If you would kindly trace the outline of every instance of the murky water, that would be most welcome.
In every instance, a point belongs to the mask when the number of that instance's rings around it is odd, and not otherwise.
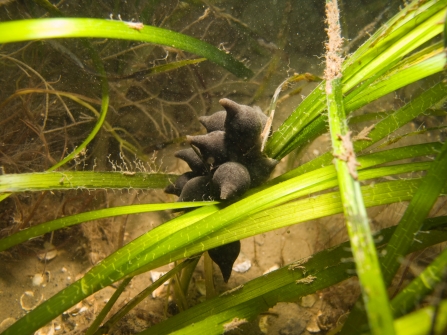
[[[286,0],[209,1],[129,0],[124,1],[63,1],[58,8],[67,17],[87,17],[137,22],[173,30],[199,39],[226,51],[253,71],[255,76],[247,80],[241,79],[209,61],[155,74],[150,73],[151,68],[198,57],[189,53],[168,47],[125,40],[93,39],[89,41],[101,58],[109,81],[110,101],[107,124],[77,160],[66,165],[66,169],[106,171],[113,168],[112,162],[123,164],[150,160],[155,151],[159,157],[153,162],[169,172],[183,172],[185,167],[171,156],[182,144],[186,135],[205,133],[197,118],[221,109],[217,100],[226,97],[243,104],[257,105],[266,111],[275,88],[291,74],[308,72],[322,77],[325,35],[324,24],[324,1]],[[55,39],[6,44],[0,47],[0,165],[4,173],[20,173],[45,171],[81,144],[93,127],[98,116],[86,103],[99,113],[101,100],[101,83],[86,44],[78,39]],[[99,260],[136,236],[167,220],[168,213],[97,222],[39,238],[0,254],[0,300],[0,321],[21,316],[31,307],[68,285]],[[50,192],[27,193],[13,196],[1,203],[0,237],[23,228],[59,217],[106,206],[172,200],[161,192]],[[248,258],[257,262],[247,274],[235,274],[228,285],[235,286],[259,275],[273,266],[309,255],[319,250],[331,240],[328,230],[342,227],[342,221],[315,229],[309,226],[299,230],[294,228],[251,238],[244,242],[240,264]],[[396,13],[399,3],[390,4],[386,1],[341,1],[343,34],[346,38],[346,53],[352,52],[382,23]],[[269,321],[280,334],[302,334],[318,307],[293,305],[297,312],[304,313],[303,320],[294,320],[288,307],[278,307],[278,322]],[[85,327],[113,290],[109,288],[83,304],[89,314],[71,311],[56,334],[65,330],[75,333]],[[47,11],[31,1],[0,1],[0,21],[48,17]],[[129,323],[122,326],[122,332],[139,330],[162,319],[165,311],[163,300],[147,300]],[[281,101],[274,124],[276,128],[316,84],[300,83],[302,91]],[[55,259],[43,261],[36,257],[49,241],[58,250]],[[129,296],[142,289],[149,279],[144,277],[135,282]],[[44,284],[33,282],[35,274],[44,274]],[[204,282],[199,275],[195,277],[197,288]],[[193,299],[198,302],[204,298],[197,291]],[[314,156],[315,148],[311,148],[305,159]],[[295,239],[301,240],[305,247],[292,244]],[[260,333],[259,327],[253,327],[250,333]]]

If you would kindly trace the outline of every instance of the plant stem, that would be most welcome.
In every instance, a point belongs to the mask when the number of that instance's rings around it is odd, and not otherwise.
[[[326,93],[330,131],[340,191],[349,236],[358,276],[361,284],[363,298],[365,303],[372,334],[394,334],[393,318],[391,312],[385,286],[383,281],[377,254],[371,234],[368,219],[361,192],[356,167],[358,163],[356,159],[353,146],[347,124],[343,101],[341,77],[341,69],[342,59],[339,55],[342,42],[338,20],[339,14],[336,0],[330,0],[326,2],[329,41],[327,45],[326,64]]]

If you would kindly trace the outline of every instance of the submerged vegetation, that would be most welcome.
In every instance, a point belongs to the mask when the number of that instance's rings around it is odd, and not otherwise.
[[[1,225],[0,248],[4,257],[13,257],[22,249],[36,250],[54,242],[53,238],[70,241],[63,228],[117,216],[170,210],[185,210],[125,244],[125,223],[119,228],[114,249],[103,257],[90,253],[93,266],[77,280],[37,305],[1,334],[31,334],[88,297],[111,284],[117,289],[103,309],[81,331],[90,334],[114,333],[120,321],[146,297],[169,279],[179,313],[140,332],[144,334],[217,334],[251,326],[250,322],[280,302],[295,302],[318,291],[323,292],[352,277],[358,276],[363,300],[352,306],[349,316],[338,314],[336,320],[327,323],[315,317],[318,329],[345,334],[370,333],[441,334],[447,325],[445,278],[447,272],[446,227],[447,145],[445,133],[447,88],[444,77],[447,0],[413,1],[400,9],[386,8],[373,23],[378,29],[367,39],[371,27],[359,31],[342,45],[338,39],[337,1],[328,1],[328,31],[336,35],[329,38],[327,54],[339,57],[337,67],[321,81],[315,74],[288,74],[297,61],[285,62],[283,53],[299,50],[297,39],[287,39],[296,9],[290,0],[271,18],[278,28],[277,45],[250,19],[248,11],[262,5],[249,2],[244,18],[239,7],[230,9],[208,1],[162,2],[116,1],[114,6],[87,3],[74,14],[68,2],[58,7],[46,1],[14,2],[2,6],[0,29],[2,84],[0,106],[2,147],[0,185],[4,221]],[[198,119],[214,111],[220,98],[230,98],[246,105],[270,106],[262,123],[264,138],[273,129],[264,146],[257,130],[254,141],[259,159],[282,161],[274,178],[237,195],[230,203],[187,197],[178,203],[161,192],[177,179],[173,162],[163,171],[162,162],[151,153],[168,149],[186,141],[186,134],[202,133]],[[240,240],[342,213],[350,241],[326,245],[305,258],[294,257],[289,263],[218,295],[213,282],[212,264],[205,252]],[[174,267],[122,306],[113,306],[121,294],[137,276],[171,263]],[[187,292],[201,254],[205,254],[206,301],[191,306]],[[377,225],[366,217],[374,207],[404,202],[408,204],[398,220]],[[414,259],[404,256],[440,244],[424,268],[410,277],[404,275]],[[322,141],[327,133],[332,141],[332,150],[315,150],[303,160],[312,141]],[[125,204],[117,205],[104,189],[122,190],[116,198],[127,198]],[[139,196],[152,191],[151,203],[135,203]],[[340,19],[342,35],[350,29],[342,10]],[[315,85],[305,98],[299,93]],[[342,49],[358,47],[351,55]],[[78,233],[74,239],[90,238]],[[323,21],[322,5],[317,15]]]

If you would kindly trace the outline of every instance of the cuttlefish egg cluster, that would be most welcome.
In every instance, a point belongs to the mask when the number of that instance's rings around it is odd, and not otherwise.
[[[192,170],[181,175],[174,184],[168,186],[164,192],[179,196],[178,201],[235,200],[250,188],[260,185],[268,179],[272,171],[278,162],[265,156],[261,151],[261,134],[267,121],[267,117],[259,108],[242,105],[228,99],[220,99],[220,103],[226,110],[217,112],[209,116],[203,116],[198,119],[207,130],[207,135],[187,136],[187,140],[191,147],[176,152],[175,156],[185,161]],[[240,242],[237,241],[208,250],[211,259],[220,267],[225,283],[230,277],[233,264],[240,252]]]

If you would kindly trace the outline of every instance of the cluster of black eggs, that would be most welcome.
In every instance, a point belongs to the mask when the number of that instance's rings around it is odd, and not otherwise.
[[[180,196],[178,201],[235,200],[250,188],[260,185],[268,179],[271,172],[277,164],[276,160],[266,157],[261,151],[261,134],[267,121],[267,117],[259,108],[240,105],[228,99],[220,99],[220,104],[226,109],[209,116],[203,116],[198,118],[207,131],[207,135],[187,136],[187,140],[192,147],[176,152],[175,156],[185,161],[192,170],[181,175],[174,184],[168,186],[164,192]],[[233,264],[240,252],[240,242],[236,241],[207,251],[211,258],[220,267],[225,283],[229,279]]]

